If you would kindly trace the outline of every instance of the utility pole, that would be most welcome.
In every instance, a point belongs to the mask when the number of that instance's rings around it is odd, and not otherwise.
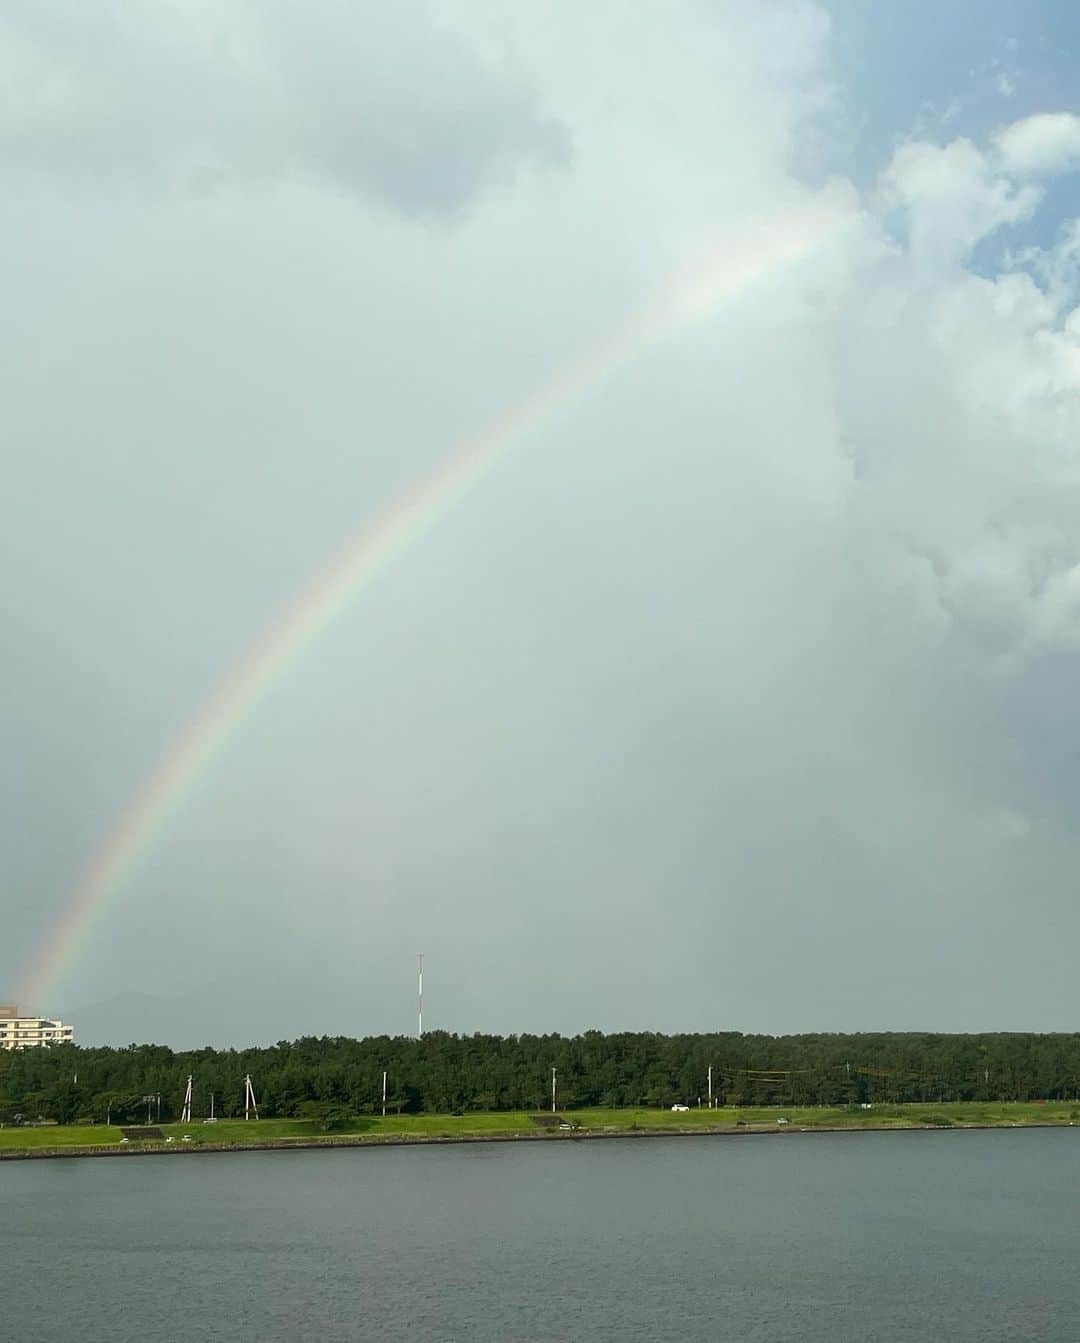
[[[713,1109],[713,1068],[711,1064],[708,1067],[708,1108]]]
[[[249,1116],[253,1111],[256,1121],[259,1118],[256,1101],[250,1076],[249,1074],[245,1076],[245,1094],[244,1098],[245,1108],[245,1121],[249,1120]]]
[[[191,1075],[189,1075],[182,1108],[181,1122],[186,1124],[191,1122],[192,1091],[193,1079]]]
[[[418,953],[417,957],[418,967],[418,1020],[417,1039],[422,1038],[423,1030],[422,1022],[423,1016],[423,977],[424,957],[424,953]]]
[[[382,1117],[385,1118],[386,1114],[387,1086],[387,1073],[384,1069],[382,1076]]]
[[[551,1109],[553,1114],[556,1113],[557,1075],[557,1069],[553,1066],[551,1070],[552,1076]]]

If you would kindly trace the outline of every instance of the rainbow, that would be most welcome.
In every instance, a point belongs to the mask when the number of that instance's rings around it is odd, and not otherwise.
[[[655,308],[638,316],[499,420],[465,443],[438,469],[351,542],[229,674],[188,727],[174,741],[149,779],[133,796],[116,825],[86,866],[52,926],[46,931],[20,980],[17,1002],[43,1007],[70,971],[116,895],[157,842],[168,820],[181,806],[276,680],[385,570],[473,491],[505,454],[560,411],[568,409],[606,376],[672,331],[715,310],[784,267],[806,257],[838,224],[837,212],[815,205],[748,231],[678,280]]]

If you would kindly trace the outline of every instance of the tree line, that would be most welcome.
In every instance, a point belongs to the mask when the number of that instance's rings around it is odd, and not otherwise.
[[[179,1051],[156,1045],[90,1048],[63,1045],[0,1053],[0,1123],[45,1119],[61,1122],[133,1122],[160,1115],[162,1122],[179,1118],[188,1075],[193,1078],[195,1116],[207,1114],[213,1093],[215,1114],[225,1118],[243,1115],[243,1078],[250,1073],[263,1117],[311,1116],[330,1107],[362,1114],[380,1111],[385,1070],[388,1113],[541,1110],[551,1108],[551,1069],[556,1068],[559,1109],[707,1104],[710,1066],[713,1098],[718,1105],[841,1105],[978,1100],[992,1101],[1074,1099],[1080,1092],[1080,1035],[1003,1033],[962,1035],[922,1033],[763,1035],[586,1032],[580,1035],[460,1035],[436,1031],[422,1037],[308,1037],[263,1048]]]

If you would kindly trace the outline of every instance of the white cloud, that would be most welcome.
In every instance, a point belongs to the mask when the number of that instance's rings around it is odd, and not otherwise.
[[[859,480],[850,504],[875,542],[926,557],[934,607],[947,614],[949,630],[972,641],[994,660],[1077,646],[1076,566],[1080,559],[1080,352],[1055,303],[1025,274],[1005,273],[990,279],[968,273],[959,262],[928,275],[915,245],[908,252],[864,270],[840,319],[844,363],[839,398],[841,430],[855,446]]]
[[[911,253],[923,260],[952,265],[965,256],[977,242],[1000,227],[1031,217],[1042,195],[1035,186],[1016,187],[1007,177],[995,172],[987,157],[968,139],[958,139],[943,147],[922,141],[902,144],[881,176],[880,189],[884,211],[902,210],[907,214]]]
[[[1080,117],[1069,113],[1060,112],[1035,115],[1016,122],[998,132],[994,138],[998,163],[1002,171],[1020,176],[1043,177],[1056,175],[1080,167]]]
[[[919,579],[909,590],[912,602],[927,604],[915,627],[970,644],[976,666],[1015,675],[1032,657],[1080,648],[1080,347],[1080,309],[1075,308],[1080,280],[1080,225],[1066,223],[1053,246],[1003,254],[997,274],[975,274],[967,263],[972,247],[995,232],[1026,221],[1043,198],[1037,182],[1015,180],[1061,170],[1080,141],[1080,117],[1031,117],[1001,131],[985,149],[966,139],[941,146],[923,140],[903,145],[883,173],[874,205],[880,227],[895,245],[888,256],[850,257],[850,302],[837,313],[844,362],[837,374],[839,431],[852,446],[858,482],[849,502],[863,546],[879,549],[880,562]]]

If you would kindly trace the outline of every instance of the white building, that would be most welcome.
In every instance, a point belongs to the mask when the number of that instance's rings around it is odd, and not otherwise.
[[[18,1049],[37,1046],[73,1042],[73,1027],[58,1020],[38,1017],[20,1017],[16,1005],[0,1005],[0,1049]]]

